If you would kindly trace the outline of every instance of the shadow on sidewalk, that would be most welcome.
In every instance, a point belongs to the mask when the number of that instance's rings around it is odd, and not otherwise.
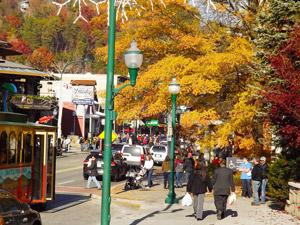
[[[75,194],[56,194],[55,199],[56,200],[50,201],[47,204],[46,210],[45,208],[44,213],[54,213],[68,208],[73,207],[88,201],[92,201],[91,200],[90,196],[87,196]]]
[[[171,214],[181,211],[185,210],[183,209],[175,209],[169,212],[164,212],[166,211],[172,207],[172,204],[171,204],[166,207],[166,208],[161,211],[155,211],[146,215],[139,219],[137,219],[130,224],[131,225],[136,225],[140,223],[148,218],[151,218],[155,216],[155,215],[164,214]]]

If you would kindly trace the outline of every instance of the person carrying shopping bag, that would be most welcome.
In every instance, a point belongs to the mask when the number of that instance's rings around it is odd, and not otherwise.
[[[96,176],[98,175],[97,170],[97,165],[95,156],[93,155],[90,160],[91,160],[88,164],[87,170],[88,176],[89,174],[87,185],[87,189],[91,189],[90,188],[91,181],[94,181],[96,185],[99,190],[101,189],[101,186],[99,182],[97,181]]]
[[[209,177],[208,170],[204,162],[199,162],[196,167],[194,171],[190,176],[190,178],[187,185],[187,191],[193,198],[193,206],[195,217],[198,221],[203,219],[203,209],[205,193],[207,192],[207,188],[211,193],[212,189],[212,186],[211,181]]]

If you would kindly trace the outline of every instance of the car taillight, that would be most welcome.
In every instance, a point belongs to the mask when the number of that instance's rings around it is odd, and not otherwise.
[[[111,162],[111,166],[115,166],[117,164],[115,162]]]
[[[123,153],[120,153],[121,156],[123,156]]]
[[[88,163],[88,160],[84,160],[84,163]]]
[[[144,160],[144,155],[142,153],[141,158],[141,162],[145,161]]]

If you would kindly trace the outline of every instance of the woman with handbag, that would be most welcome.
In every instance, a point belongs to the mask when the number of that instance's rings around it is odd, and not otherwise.
[[[89,174],[87,185],[87,189],[91,189],[90,188],[91,181],[94,181],[96,185],[99,190],[101,189],[101,186],[99,182],[97,181],[96,176],[98,175],[97,170],[97,165],[95,156],[93,155],[90,160],[91,160],[88,164],[87,170],[88,176]]]
[[[211,181],[209,177],[208,170],[204,162],[200,161],[202,162],[198,162],[193,174],[191,175],[187,185],[187,191],[193,198],[193,206],[195,217],[198,221],[203,219],[203,212],[204,198],[206,191],[207,193],[207,188],[211,193],[212,189]]]

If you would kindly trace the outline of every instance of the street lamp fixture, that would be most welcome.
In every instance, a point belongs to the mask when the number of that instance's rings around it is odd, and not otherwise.
[[[169,85],[169,92],[171,93],[172,101],[172,133],[171,150],[170,154],[171,162],[170,181],[168,197],[165,199],[165,203],[173,204],[174,203],[178,203],[178,198],[177,200],[176,195],[174,189],[174,169],[175,141],[175,127],[176,107],[176,98],[180,91],[180,85],[177,83],[176,78],[175,76],[174,76],[171,83]]]
[[[141,51],[137,48],[137,44],[135,40],[135,38],[133,38],[130,49],[125,52],[125,63],[128,68],[129,68],[129,72],[130,78],[131,86],[135,86],[137,74],[139,69],[142,64],[143,60],[143,56],[142,51]]]
[[[114,110],[114,98],[120,90],[127,86],[135,86],[138,71],[142,63],[143,59],[142,52],[138,49],[134,38],[132,42],[129,50],[125,52],[125,62],[129,70],[130,79],[130,83],[124,85],[120,87],[115,89],[113,84],[114,70],[115,41],[115,21],[116,13],[114,1],[110,0],[110,18],[108,45],[108,56],[107,75],[106,98],[105,112],[104,145],[104,152],[103,157],[104,163],[103,170],[104,170],[102,182],[102,195],[101,218],[101,225],[109,225],[110,221],[110,205],[111,199],[110,195],[111,183],[111,161],[112,139],[112,121],[116,119],[117,114]]]
[[[61,126],[62,120],[63,105],[62,102],[62,82],[63,84],[62,77],[64,72],[66,68],[70,65],[74,63],[78,63],[87,62],[91,60],[87,58],[85,58],[85,59],[77,61],[72,61],[66,64],[61,71],[60,84],[59,105],[58,121],[57,126],[57,134],[58,138],[61,138],[62,132]]]

